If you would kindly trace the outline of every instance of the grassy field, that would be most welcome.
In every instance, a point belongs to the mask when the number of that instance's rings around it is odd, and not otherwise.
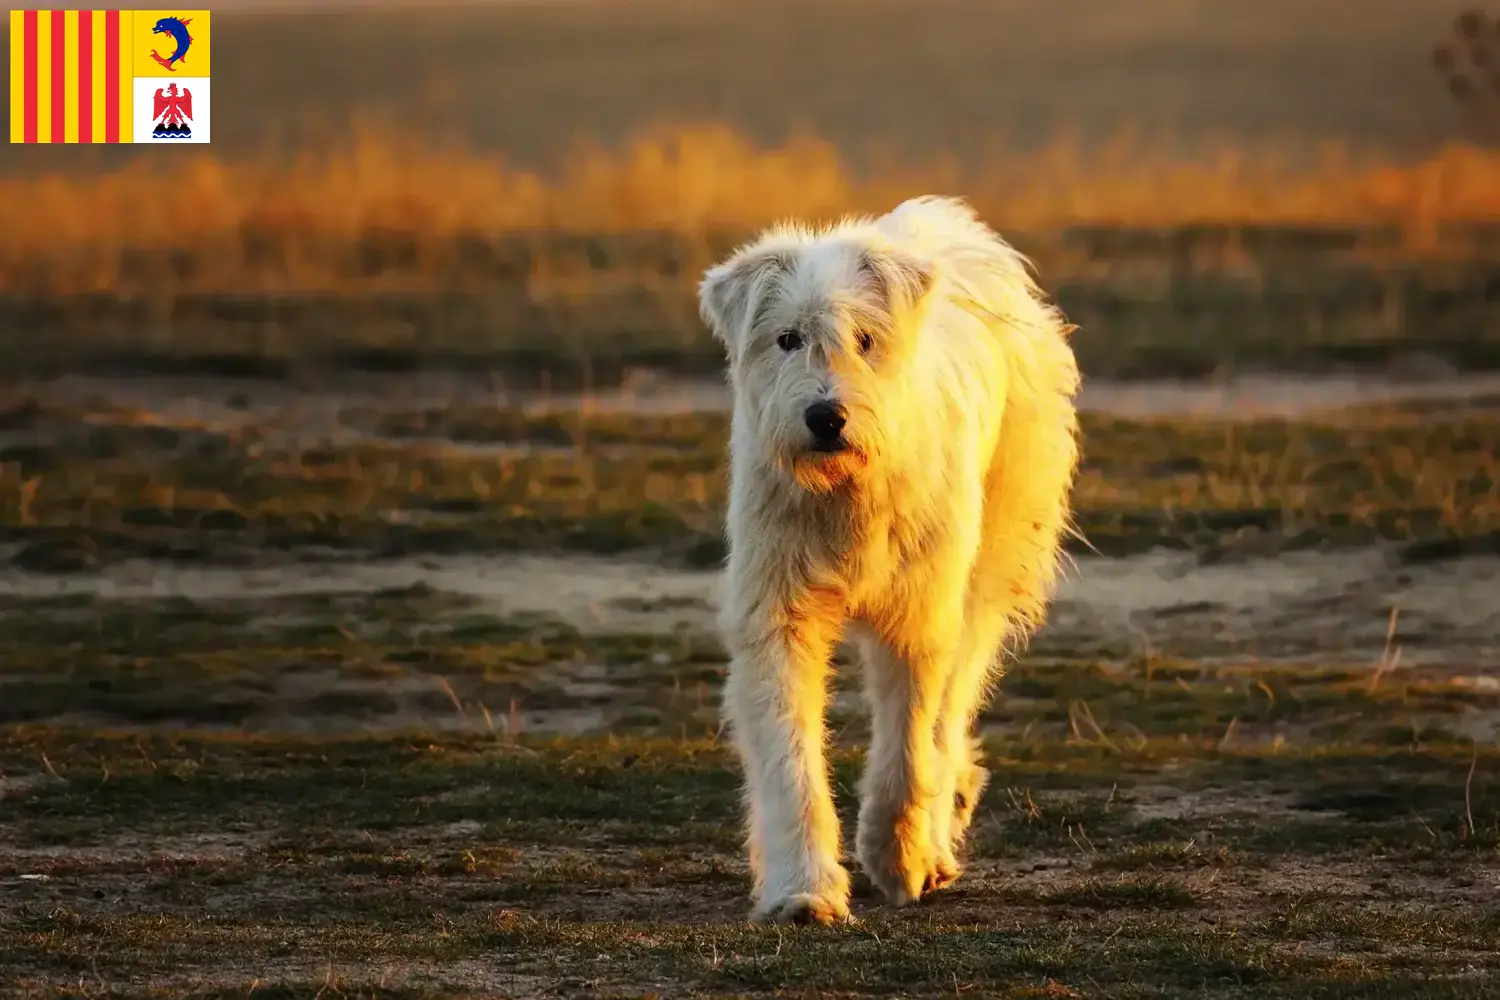
[[[1500,801],[1493,784],[1467,777],[1500,761],[1439,744],[1414,748],[1356,744],[1274,754],[1167,740],[1120,748],[996,742],[989,753],[1005,775],[982,816],[979,870],[939,902],[900,914],[865,905],[865,920],[845,930],[757,930],[725,918],[742,904],[745,876],[732,832],[737,796],[725,748],[709,740],[508,741],[474,737],[324,740],[106,737],[29,728],[9,733],[0,749],[7,772],[47,765],[4,821],[11,847],[0,868],[14,889],[0,959],[22,978],[11,986],[48,995],[263,996],[605,995],[982,995],[1018,997],[1477,997],[1494,988],[1493,944],[1500,927],[1493,882],[1478,876],[1495,850]],[[852,785],[858,757],[837,755],[838,782]]]
[[[726,663],[711,622],[723,492],[722,414],[423,400],[393,379],[342,396],[178,387],[204,409],[197,417],[131,409],[121,392],[38,383],[0,409],[0,645],[7,650],[0,710],[0,964],[10,995],[27,997],[862,996],[1469,998],[1500,987],[1492,955],[1500,924],[1500,690],[1493,682],[1499,428],[1494,400],[1369,408],[1295,420],[1088,417],[1078,512],[1087,541],[1050,623],[982,719],[994,785],[982,804],[965,880],[917,909],[891,912],[861,888],[853,928],[754,930],[743,923],[748,876],[738,845],[737,768],[720,734],[716,705]],[[848,818],[865,729],[855,670],[840,669],[833,712],[839,804]]]
[[[96,566],[132,557],[162,557],[230,567],[271,552],[319,548],[380,557],[531,551],[605,554],[635,551],[700,567],[721,561],[727,414],[710,412],[650,414],[533,411],[446,403],[430,408],[349,404],[333,413],[337,427],[351,435],[337,445],[298,437],[292,414],[279,425],[195,426],[127,410],[44,404],[27,397],[0,413],[0,541],[17,547],[12,560],[32,570]],[[1344,414],[1321,421],[1134,421],[1092,414],[1085,417],[1086,457],[1077,488],[1077,520],[1089,550],[1119,556],[1165,546],[1191,549],[1204,557],[1390,542],[1414,553],[1484,551],[1500,536],[1500,419],[1492,408],[1431,413],[1397,410]]]

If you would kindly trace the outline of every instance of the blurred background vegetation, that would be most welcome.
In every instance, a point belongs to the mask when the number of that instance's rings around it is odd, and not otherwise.
[[[608,378],[634,363],[707,371],[720,359],[697,321],[692,292],[700,269],[755,228],[779,217],[881,211],[914,192],[960,193],[1031,255],[1076,323],[1084,366],[1092,375],[1198,375],[1242,367],[1317,369],[1347,365],[1489,368],[1500,358],[1495,299],[1500,293],[1500,154],[1488,145],[1490,21],[1463,21],[1423,0],[1140,2],[945,1],[585,2],[216,11],[212,149],[8,147],[0,168],[0,347],[16,372],[112,365],[278,372],[295,366],[471,363]]]

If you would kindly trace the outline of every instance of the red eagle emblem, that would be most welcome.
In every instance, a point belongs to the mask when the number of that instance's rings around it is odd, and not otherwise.
[[[153,130],[153,138],[189,138],[191,134],[191,122],[193,115],[191,90],[184,88],[180,90],[175,82],[155,91],[153,106],[153,120],[156,124]]]

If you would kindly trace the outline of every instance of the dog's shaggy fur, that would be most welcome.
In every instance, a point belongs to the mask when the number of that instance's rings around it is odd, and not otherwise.
[[[847,920],[849,889],[824,754],[826,682],[833,645],[846,635],[862,648],[873,738],[861,790],[856,853],[871,881],[895,904],[906,904],[958,877],[957,852],[986,779],[970,729],[1003,652],[1028,637],[1041,620],[1057,579],[1077,454],[1074,397],[1080,381],[1065,322],[1032,282],[1027,261],[956,200],[928,197],[909,200],[879,219],[851,219],[817,232],[791,223],[772,229],[706,273],[699,288],[702,317],[727,350],[733,395],[727,584],[721,625],[732,660],[725,695],[726,714],[744,765],[756,919],[797,922]]]

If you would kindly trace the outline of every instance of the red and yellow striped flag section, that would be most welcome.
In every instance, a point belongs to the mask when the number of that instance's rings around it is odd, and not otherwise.
[[[10,14],[10,142],[15,143],[112,143],[140,141],[162,117],[157,88],[164,87],[169,98],[186,89],[197,90],[199,111],[206,111],[208,66],[208,11],[12,10]],[[181,126],[182,114],[170,120]]]
[[[28,10],[10,12],[11,141],[25,143],[130,142],[132,132],[133,73],[131,11]]]

